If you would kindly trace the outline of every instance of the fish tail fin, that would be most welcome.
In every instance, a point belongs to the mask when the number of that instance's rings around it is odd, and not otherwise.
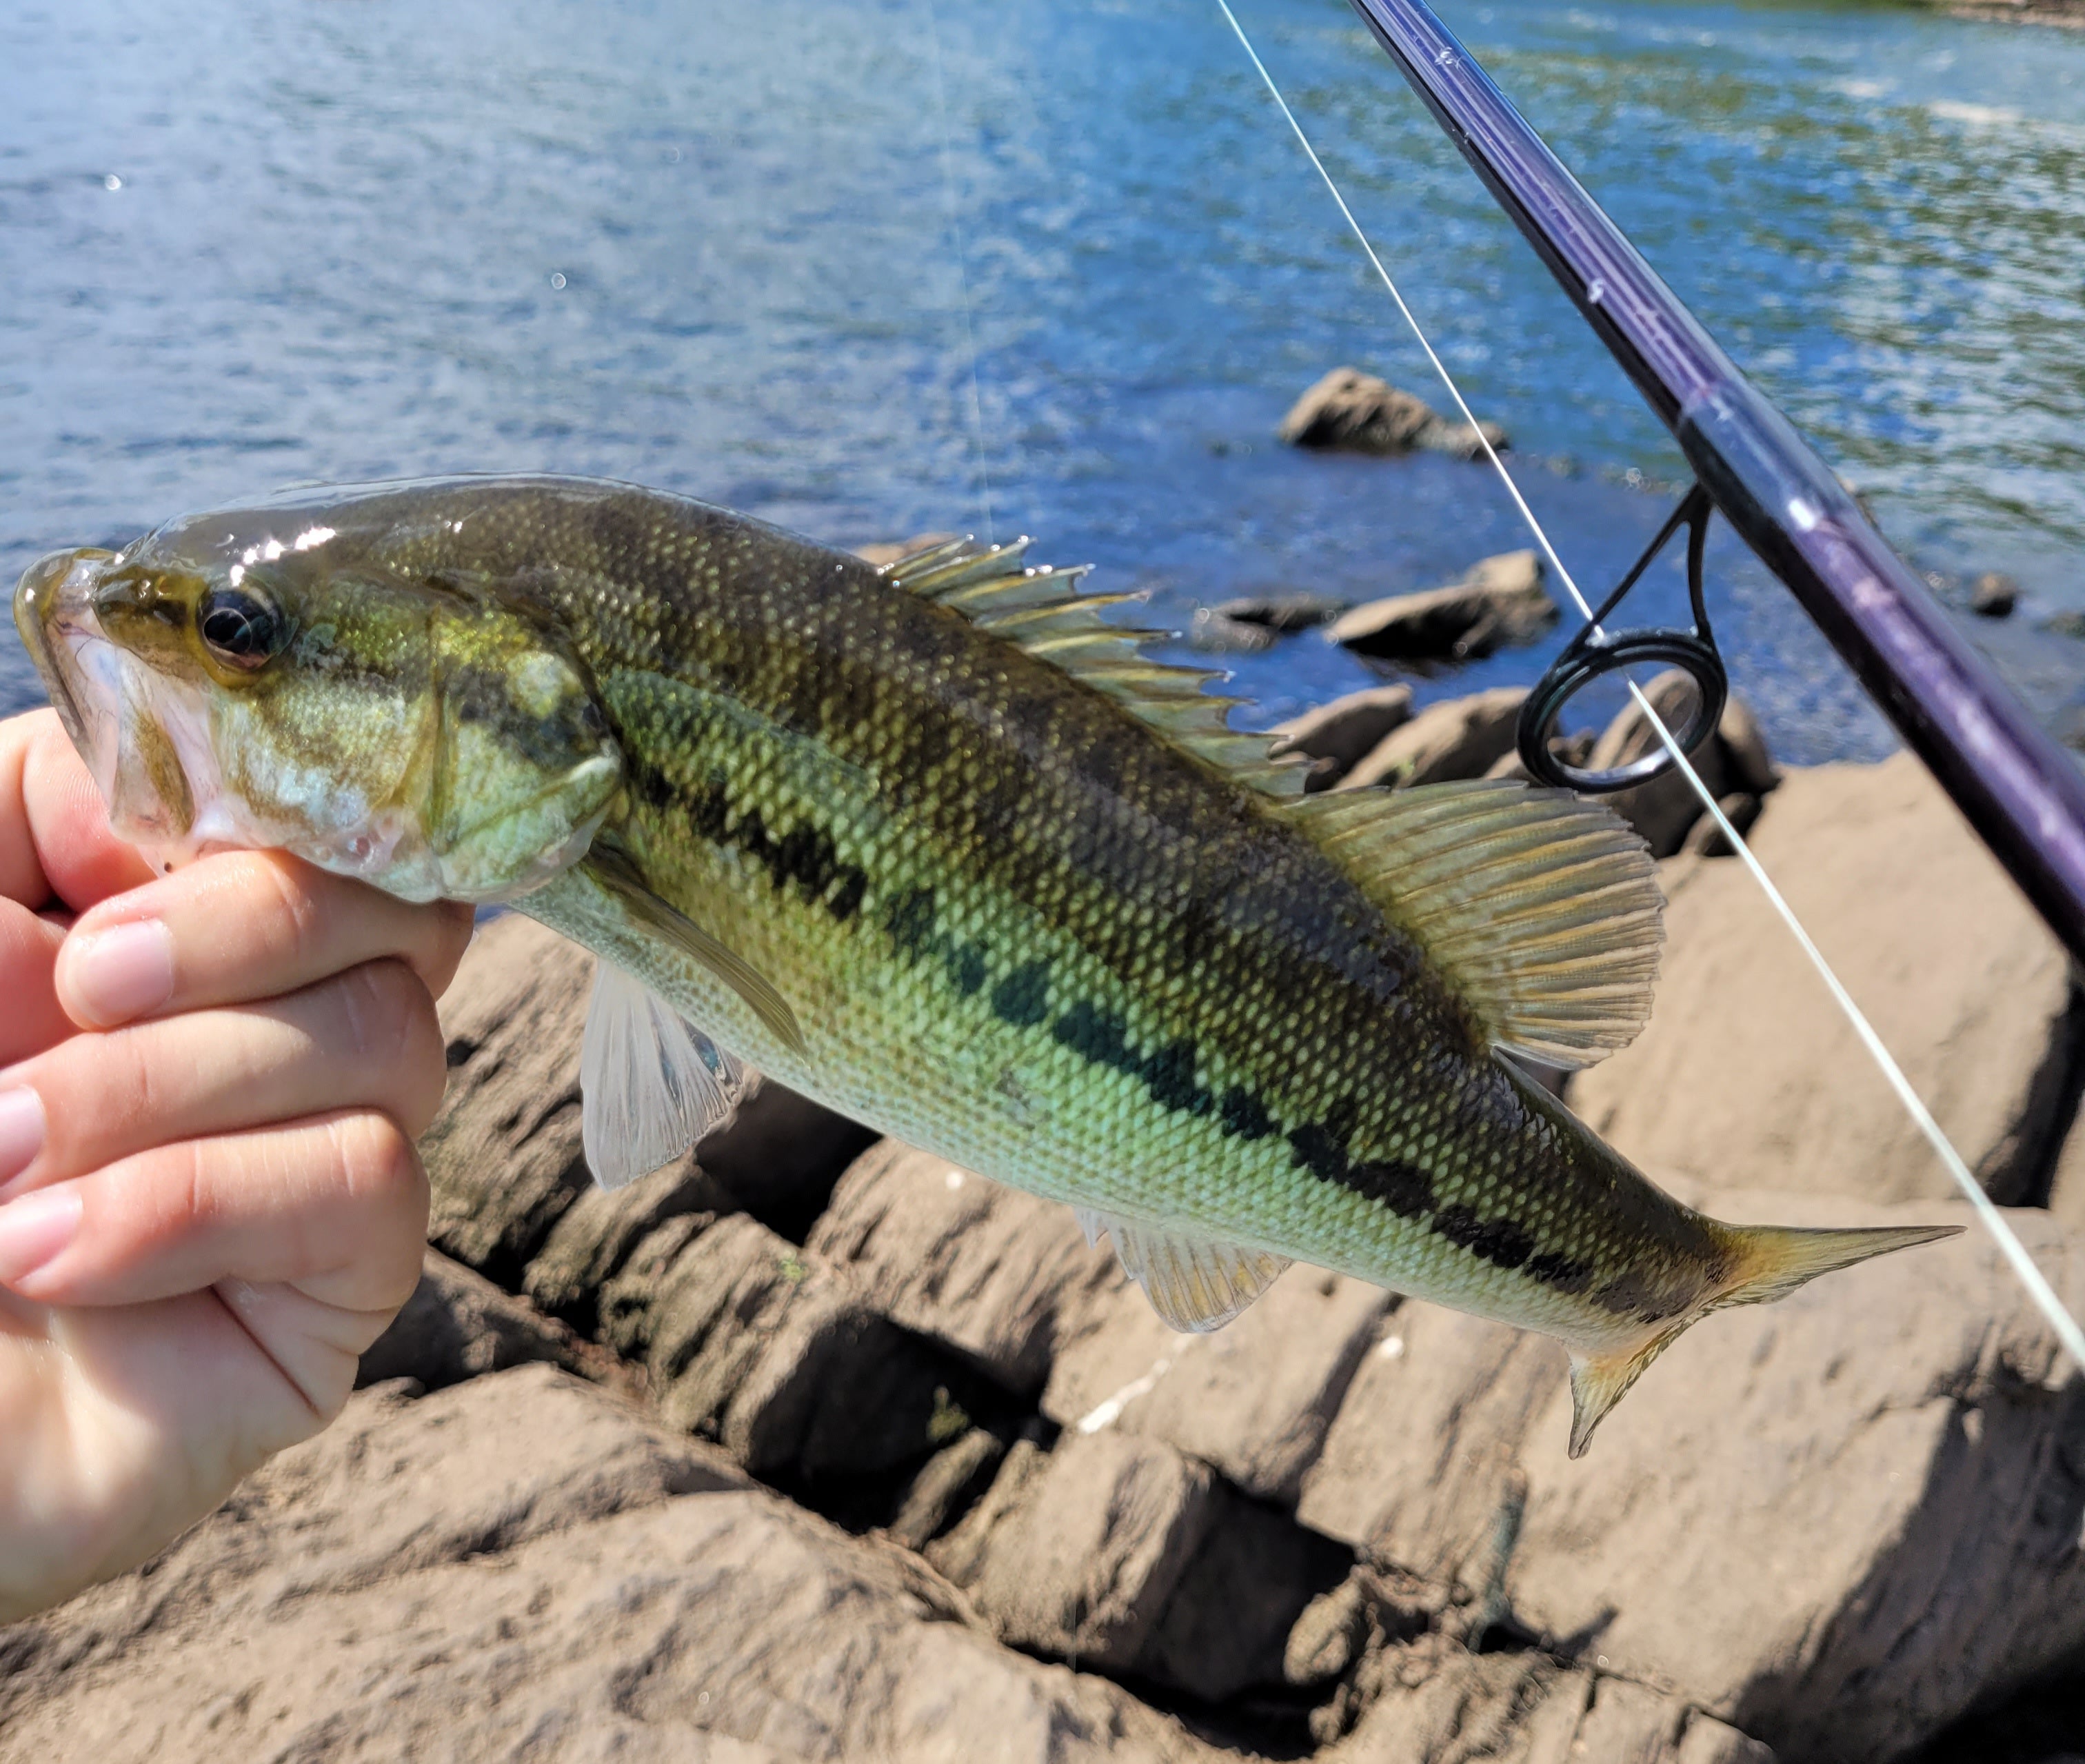
[[[1584,1456],[1595,1429],[1633,1384],[1647,1367],[1685,1329],[1684,1320],[1656,1336],[1643,1345],[1614,1354],[1595,1355],[1573,1351],[1570,1362],[1570,1378],[1573,1409],[1569,1454],[1573,1460]]]
[[[1723,1226],[1722,1231],[1735,1255],[1735,1269],[1709,1309],[1777,1301],[1818,1276],[1858,1264],[1874,1256],[1959,1235],[1964,1226],[1949,1225],[1872,1228],[1812,1228],[1761,1226]]]
[[[1818,1276],[1894,1251],[1959,1235],[1964,1226],[1946,1226],[1867,1228],[1809,1228],[1724,1226],[1718,1227],[1733,1255],[1734,1269],[1720,1290],[1700,1310],[1639,1345],[1611,1354],[1572,1354],[1570,1380],[1574,1408],[1569,1456],[1582,1457],[1598,1424],[1629,1389],[1648,1366],[1693,1321],[1708,1311],[1777,1301]]]

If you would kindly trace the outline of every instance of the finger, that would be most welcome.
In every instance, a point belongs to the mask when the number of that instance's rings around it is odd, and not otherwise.
[[[278,852],[228,852],[209,856],[83,914],[59,955],[56,976],[58,998],[74,1021],[89,1028],[285,993],[367,962],[393,957],[412,968],[432,996],[445,990],[471,935],[471,908],[456,903],[410,903]]]
[[[415,1137],[431,1121],[445,1082],[444,1042],[432,1000],[417,976],[397,961],[371,963],[278,1000],[148,1021],[106,1033],[76,1035],[11,1070],[0,1071],[0,1199],[85,1174],[156,1146],[232,1133],[343,1107],[379,1109]],[[40,1106],[41,1144],[11,1170],[5,1142],[10,1112],[9,1091],[32,1090]]]
[[[65,929],[10,899],[0,899],[0,1069],[10,1065],[74,1034],[74,1027],[59,1004],[54,988],[54,964],[65,935]],[[8,1175],[6,1129],[0,1125],[0,1182]]]
[[[112,833],[100,794],[53,712],[45,710],[0,722],[0,895],[34,909],[61,901],[74,912],[141,883],[152,873],[143,858]]]
[[[287,1126],[161,1146],[70,1181],[36,1190],[0,1205],[0,1282],[24,1298],[58,1307],[143,1303],[229,1282],[292,1286],[304,1297],[343,1312],[378,1316],[403,1303],[418,1280],[428,1205],[427,1180],[411,1141],[386,1115],[363,1109],[310,1118]]]

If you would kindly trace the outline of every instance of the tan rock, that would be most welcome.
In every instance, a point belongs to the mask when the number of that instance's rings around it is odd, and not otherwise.
[[[2085,1561],[2080,1555],[2074,1452],[2085,1391],[1990,1240],[1981,1232],[1837,1274],[1776,1304],[1714,1316],[1681,1337],[1608,1419],[1585,1460],[1565,1458],[1568,1398],[1560,1386],[1527,1435],[1525,1516],[1506,1581],[1514,1617],[1627,1678],[1666,1686],[1794,1758],[1899,1757],[1969,1707],[2066,1659],[2085,1642]],[[1728,1198],[1725,1214],[1798,1222],[1879,1222],[1968,1215],[1964,1204],[1888,1209],[1762,1193]],[[2085,1298],[2085,1252],[2040,1213],[2008,1214],[2074,1312]]]
[[[806,1251],[843,1269],[882,1315],[969,1355],[1011,1391],[1026,1395],[1042,1387],[1060,1340],[1085,1327],[1088,1312],[1124,1286],[1110,1248],[1087,1245],[1068,1208],[977,1177],[938,1158],[886,1140],[851,1165],[807,1241]]]
[[[523,1290],[541,1308],[567,1318],[579,1328],[591,1328],[595,1322],[599,1290],[615,1276],[636,1245],[668,1219],[686,1214],[715,1214],[735,1209],[734,1197],[689,1157],[613,1191],[589,1185],[563,1214],[526,1269]]]
[[[1032,1660],[993,1643],[953,1591],[906,1554],[855,1538],[756,1488],[704,1447],[660,1434],[595,1391],[528,1367],[413,1403],[382,1392],[357,1396],[342,1426],[279,1460],[149,1568],[0,1635],[0,1761],[92,1758],[102,1764],[216,1764],[225,1758],[382,1757],[569,1761],[669,1757],[713,1764],[889,1758],[966,1764],[980,1756],[1037,1764],[1117,1759],[1196,1764],[1220,1756],[1106,1681]]]
[[[1765,867],[1971,1167],[2002,1201],[2035,1192],[2071,1099],[2071,980],[2066,956],[1921,767],[1907,754],[1877,766],[1839,765],[1791,771],[1760,816],[1752,841]],[[1951,1182],[1748,873],[1732,865],[1697,867],[1667,907],[1666,949],[1652,1022],[1633,1046],[1573,1079],[1572,1107],[1638,1165],[1717,1187],[1785,1188],[1889,1199],[1952,1194]]]
[[[1522,688],[1500,687],[1430,706],[1392,733],[1355,765],[1336,788],[1356,788],[1379,784],[1401,787],[1482,776],[1514,746],[1519,708],[1527,695]]]
[[[1215,1480],[1207,1468],[1161,1444],[1109,1430],[1085,1434],[1074,1430],[1048,1455],[1017,1450],[1009,1456],[984,1508],[928,1556],[968,1591],[977,1609],[1009,1643],[1106,1669],[1125,1671],[1136,1664],[1164,1606],[1195,1555],[1220,1507]]]
[[[1691,763],[1720,804],[1732,797],[1762,797],[1777,785],[1781,774],[1771,759],[1756,718],[1740,699],[1730,697],[1715,730],[1690,755]],[[1601,801],[1637,829],[1659,858],[1672,856],[1706,816],[1693,785],[1675,767],[1645,785],[1605,796]],[[1661,737],[1633,699],[1601,733],[1584,763],[1590,770],[1607,770],[1631,763],[1660,748]],[[1696,700],[1696,690],[1688,675],[1677,669],[1659,674],[1645,687],[1645,695],[1668,729],[1678,737]],[[1756,801],[1748,812],[1755,818],[1758,812]]]
[[[1352,608],[1329,625],[1328,637],[1360,654],[1397,661],[1467,660],[1481,657],[1499,647],[1531,642],[1556,623],[1559,610],[1542,585],[1543,566],[1535,551],[1525,550],[1484,559],[1459,581],[1435,589],[1381,598]]]
[[[1293,751],[1332,763],[1334,778],[1344,773],[1412,716],[1412,693],[1411,686],[1401,683],[1366,689],[1344,695],[1282,724],[1276,728],[1276,752]]]
[[[1443,1585],[1464,1582],[1466,1566],[1480,1562],[1501,1521],[1525,1496],[1518,1464],[1532,1424],[1544,1413],[1565,1375],[1565,1354],[1549,1340],[1416,1301],[1406,1301],[1386,1318],[1356,1372],[1319,1455],[1305,1477],[1297,1516],[1306,1525]]]
[[[1263,1298],[1224,1329],[1206,1335],[1178,1334],[1159,1320],[1139,1289],[1124,1283],[1086,1332],[1059,1349],[1041,1405],[1046,1416],[1068,1427],[1106,1427],[1164,1441],[1214,1467],[1235,1486],[1260,1499],[1293,1505],[1391,1299],[1367,1282],[1300,1265],[1285,1273]]]
[[[600,1350],[583,1342],[567,1328],[431,1248],[425,1253],[422,1278],[413,1295],[381,1337],[362,1355],[357,1384],[365,1386],[397,1379],[410,1378],[430,1391],[530,1362],[547,1362],[582,1374],[603,1371]]]
[[[1481,451],[1476,435],[1467,425],[1447,420],[1414,395],[1351,368],[1343,367],[1329,372],[1302,396],[1285,418],[1277,433],[1285,443],[1305,448],[1344,449],[1395,455],[1423,448],[1467,457]],[[1508,444],[1504,430],[1488,422],[1481,428],[1495,448]]]
[[[853,548],[856,555],[881,568],[925,549],[951,542],[961,536],[952,533],[929,532],[900,541],[870,542]]]

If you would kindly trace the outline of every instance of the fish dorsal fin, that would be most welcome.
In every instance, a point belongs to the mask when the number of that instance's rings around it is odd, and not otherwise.
[[[584,1037],[582,1059],[583,1141],[588,1164],[601,1187],[615,1189],[670,1163],[732,1120],[739,1102],[758,1082],[756,1075],[692,1027],[632,976],[606,960],[599,962]]]
[[[1111,1238],[1123,1270],[1143,1288],[1158,1316],[1171,1328],[1184,1333],[1208,1333],[1220,1328],[1247,1308],[1290,1264],[1290,1259],[1081,1207],[1074,1212],[1090,1244],[1104,1232]]]
[[[1514,780],[1478,780],[1392,791],[1335,792],[1303,799],[1291,810],[1394,923],[1416,938],[1476,1014],[1493,1044],[1555,1065],[1582,1067],[1629,1044],[1649,1017],[1662,940],[1662,899],[1645,842],[1609,810],[1561,790],[1535,789]]]
[[[1220,673],[1152,661],[1141,647],[1168,634],[1108,622],[1101,611],[1140,597],[1131,594],[1085,595],[1078,591],[1087,567],[1059,569],[1029,566],[1024,560],[1030,542],[1026,537],[1006,546],[979,546],[972,538],[945,542],[887,564],[878,572],[892,584],[959,611],[979,627],[1017,644],[1113,699],[1176,745],[1249,786],[1276,797],[1301,796],[1306,763],[1302,756],[1272,757],[1271,737],[1231,729],[1227,717],[1238,701],[1204,690]]]

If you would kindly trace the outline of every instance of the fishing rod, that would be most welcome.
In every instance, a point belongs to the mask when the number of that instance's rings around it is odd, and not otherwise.
[[[1548,781],[1599,792],[1637,785],[1673,763],[1670,750],[1604,774],[1572,768],[1550,752],[1547,736],[1567,699],[1596,677],[1654,660],[1682,667],[1696,681],[1696,703],[1676,744],[1689,750],[1713,729],[1726,687],[1701,597],[1702,541],[1710,503],[1794,595],[2077,961],[2085,964],[2085,771],[2034,720],[1867,518],[1828,465],[1739,370],[1423,0],[1349,0],[1374,35],[1682,448],[1698,480],[1664,529],[1531,695],[1522,715],[1520,748],[1531,771]],[[1687,525],[1695,630],[1609,633],[1601,623],[1679,525]]]

